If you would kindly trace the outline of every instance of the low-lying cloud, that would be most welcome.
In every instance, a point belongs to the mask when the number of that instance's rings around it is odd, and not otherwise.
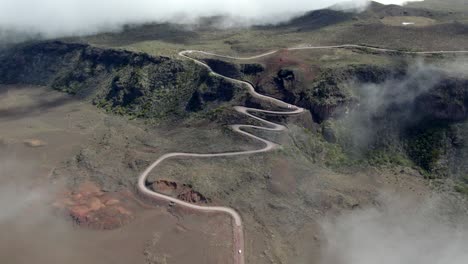
[[[344,214],[333,220],[324,222],[323,227],[327,242],[323,252],[322,264],[373,264],[377,263],[388,264],[412,264],[416,263],[437,264],[457,264],[468,263],[468,238],[466,201],[449,195],[430,198],[421,204],[407,199],[396,198],[396,194],[386,195],[381,200],[381,206],[359,210]]]
[[[40,201],[45,201],[47,198],[46,192],[41,188],[37,188],[30,182],[26,181],[25,177],[28,176],[34,175],[33,171],[37,168],[29,162],[23,164],[13,159],[8,159],[1,156],[0,157],[0,226],[4,221],[8,221],[16,218],[21,213]]]
[[[67,221],[65,217],[53,210],[51,205],[55,194],[58,190],[57,186],[41,179],[40,174],[41,166],[37,161],[25,159],[24,154],[18,154],[8,148],[0,149],[0,231],[2,235],[0,239],[0,263],[34,263],[38,264],[63,263],[73,264],[82,263],[83,256],[90,253],[79,247],[86,239],[79,236],[71,223]],[[15,154],[8,153],[9,150]]]
[[[400,66],[406,68],[404,72],[391,71],[378,78],[386,78],[380,83],[363,83],[359,81],[353,81],[347,84],[349,89],[353,90],[358,99],[359,103],[338,120],[344,137],[344,144],[358,153],[366,152],[369,148],[373,148],[375,143],[382,143],[393,140],[398,141],[400,130],[415,125],[424,118],[442,118],[443,114],[451,115],[450,118],[455,118],[457,111],[450,106],[450,100],[445,101],[447,106],[439,105],[439,109],[422,108],[424,103],[431,103],[422,97],[431,93],[434,89],[446,86],[448,79],[467,78],[468,63],[466,59],[460,58],[453,61],[439,64],[429,63],[420,60],[407,66]],[[457,96],[452,93],[453,98]]]
[[[273,23],[282,22],[289,19],[293,16],[312,10],[328,7],[344,1],[342,0],[298,0],[286,2],[281,0],[228,0],[224,1],[208,0],[173,0],[169,1],[157,0],[102,0],[98,1],[88,0],[0,0],[0,37],[4,39],[12,36],[11,32],[21,32],[27,34],[40,34],[45,37],[52,37],[90,34],[105,31],[112,31],[120,29],[124,24],[135,24],[155,22],[192,22],[199,17],[218,15],[224,15],[236,18],[244,25],[255,23]],[[364,8],[368,5],[369,0],[352,0],[347,2],[347,7]],[[397,0],[383,0],[387,3],[401,4],[407,1]]]

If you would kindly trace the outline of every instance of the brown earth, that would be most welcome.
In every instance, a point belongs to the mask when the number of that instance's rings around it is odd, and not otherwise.
[[[210,199],[205,197],[200,193],[194,190],[192,186],[187,184],[181,184],[173,181],[163,180],[157,180],[152,185],[152,189],[158,192],[178,198],[180,200],[196,204],[205,204],[210,203]]]
[[[165,208],[144,209],[140,207],[136,212],[134,220],[121,228],[103,231],[71,226],[64,218],[50,217],[53,213],[32,217],[29,210],[23,212],[13,221],[0,221],[0,231],[9,237],[0,239],[0,260],[5,263],[19,264],[26,263],[49,264],[69,263],[74,264],[89,263],[93,264],[164,263],[208,263],[212,264],[229,263],[229,257],[232,252],[232,246],[229,238],[232,234],[230,220],[223,216],[213,215],[184,214],[177,217],[167,212]]]
[[[134,184],[139,173],[160,155],[173,151],[217,152],[241,148],[254,149],[251,145],[232,134],[232,141],[210,134],[213,128],[194,127],[174,128],[163,133],[158,128],[145,126],[122,118],[109,116],[84,103],[70,101],[51,108],[44,108],[43,104],[35,104],[39,99],[48,100],[60,99],[63,95],[43,88],[33,87],[22,88],[9,87],[0,102],[9,111],[0,111],[2,143],[1,151],[22,162],[33,161],[38,165],[28,173],[23,173],[27,185],[38,186],[38,181],[55,188],[51,194],[58,193],[62,208],[85,225],[96,228],[83,228],[49,211],[43,204],[54,204],[45,201],[29,210],[22,211],[9,221],[0,221],[0,232],[8,234],[8,239],[0,239],[0,260],[10,263],[110,263],[227,263],[232,257],[232,221],[223,215],[200,214],[187,210],[179,210],[163,204],[153,209],[123,196]],[[275,152],[266,154],[232,158],[171,160],[163,164],[152,179],[159,182],[156,187],[175,195],[186,194],[185,199],[198,201],[198,194],[225,206],[230,206],[242,213],[246,235],[246,255],[248,263],[264,264],[275,263],[309,263],[320,258],[320,247],[324,242],[318,222],[325,216],[372,204],[381,189],[387,189],[420,197],[429,192],[421,175],[405,172],[385,170],[338,173],[310,163],[305,157],[291,155],[286,152]],[[112,213],[117,213],[117,219],[132,220],[116,229],[102,231],[97,228],[114,227]],[[34,138],[48,143],[39,149],[25,146],[23,141]],[[304,130],[291,124],[289,134],[302,134]],[[27,190],[10,197],[8,201],[19,200]],[[200,138],[194,144],[186,138]],[[126,210],[118,212],[118,205]]]
[[[53,205],[60,212],[69,215],[78,225],[107,230],[121,227],[134,219],[134,213],[137,209],[136,197],[129,191],[123,190],[119,192],[107,193],[103,192],[97,185],[88,181],[81,184],[76,191],[71,191],[63,192],[61,196],[55,201]]]
[[[36,139],[28,139],[30,140],[26,140],[25,139],[24,144],[27,146],[35,148],[37,147],[41,147],[46,145],[46,143],[40,140]]]
[[[172,147],[158,131],[120,117],[108,116],[90,104],[44,87],[0,86],[0,136],[0,233],[7,234],[0,239],[0,262],[16,264],[29,263],[45,264],[66,263],[74,264],[83,263],[97,264],[160,263],[228,263],[232,254],[231,235],[231,219],[223,215],[206,215],[167,209],[167,204],[151,205],[138,200],[132,192],[133,181],[147,164]],[[28,143],[32,138],[35,142],[44,142],[40,148],[30,147]],[[181,134],[193,134],[192,130],[186,127]],[[174,143],[180,145],[174,137]]]

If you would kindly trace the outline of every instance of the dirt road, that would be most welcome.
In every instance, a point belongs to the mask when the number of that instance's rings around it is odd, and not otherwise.
[[[257,93],[254,88],[250,83],[226,77],[212,71],[210,67],[202,62],[191,58],[186,55],[197,51],[183,51],[179,55],[191,60],[198,64],[208,68],[212,74],[216,75],[242,85],[247,86],[249,92],[253,97],[264,100],[284,109],[286,111],[271,111],[237,106],[233,108],[237,111],[261,122],[266,126],[241,125],[241,124],[232,125],[231,129],[241,134],[264,143],[264,147],[257,150],[208,154],[190,153],[169,153],[162,156],[152,164],[140,175],[138,183],[138,190],[143,194],[148,197],[170,202],[177,205],[193,209],[202,212],[226,213],[231,216],[234,221],[234,264],[245,264],[244,251],[244,234],[241,216],[234,209],[227,207],[219,207],[201,206],[185,202],[175,198],[150,190],[146,185],[146,181],[150,173],[160,164],[167,159],[175,157],[209,158],[216,157],[224,157],[256,154],[273,150],[279,146],[272,142],[259,137],[245,131],[242,129],[249,128],[271,131],[284,131],[287,127],[265,120],[254,115],[251,113],[262,113],[278,115],[292,115],[302,113],[304,109],[291,105],[277,99],[263,95]]]
[[[229,59],[244,60],[249,60],[263,57],[274,54],[279,51],[271,51],[260,55],[249,57],[235,57],[219,55],[202,51],[189,50],[180,52],[179,55],[196,63],[210,70],[211,74],[224,78],[232,82],[246,86],[249,92],[254,97],[269,102],[278,107],[286,109],[283,111],[271,111],[239,106],[233,108],[238,112],[244,114],[265,124],[265,126],[259,126],[236,124],[231,126],[231,129],[241,134],[264,143],[264,147],[257,150],[206,154],[192,153],[169,153],[162,156],[152,164],[140,175],[138,183],[138,190],[145,196],[159,200],[170,202],[180,206],[190,208],[201,212],[222,213],[230,215],[234,221],[234,264],[245,264],[244,249],[244,235],[242,219],[238,212],[230,207],[207,206],[201,206],[185,202],[175,198],[151,190],[146,186],[146,181],[150,173],[165,160],[176,157],[197,158],[227,157],[231,156],[250,155],[271,151],[279,147],[277,144],[254,135],[243,130],[245,128],[250,128],[269,131],[286,131],[286,127],[263,119],[252,114],[253,113],[262,113],[278,115],[293,115],[303,113],[304,109],[284,102],[274,98],[257,93],[254,88],[250,83],[224,76],[215,72],[206,64],[187,55],[197,53]],[[308,45],[304,45],[300,47],[288,48],[287,50],[326,49],[349,48],[363,48],[383,52],[399,52],[409,54],[430,54],[453,53],[468,53],[468,51],[444,51],[412,52],[362,46],[348,44],[350,45],[324,46],[315,47]]]

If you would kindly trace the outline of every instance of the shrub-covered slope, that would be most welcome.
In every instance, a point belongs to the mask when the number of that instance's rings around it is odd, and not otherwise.
[[[283,67],[276,71],[269,70],[260,64],[237,64],[211,59],[204,60],[216,71],[229,76],[236,77],[240,76],[254,83],[259,91],[310,110],[315,121],[321,125],[321,132],[335,154],[339,156],[345,166],[353,164],[390,165],[417,166],[429,177],[437,177],[455,175],[462,178],[468,175],[466,160],[468,156],[468,137],[467,133],[468,115],[468,79],[437,66],[424,64],[399,63],[387,65],[371,65],[366,64],[327,68],[323,67],[315,69],[311,80],[305,77],[300,67]],[[256,71],[245,71],[253,67]]]
[[[235,94],[235,86],[224,80],[210,75],[207,70],[189,61],[175,60],[165,57],[155,57],[140,53],[134,53],[120,50],[104,49],[82,44],[72,44],[60,42],[44,42],[34,44],[24,45],[4,52],[0,58],[0,84],[14,84],[19,83],[48,86],[58,90],[89,98],[97,105],[113,112],[141,117],[162,117],[185,116],[187,112],[201,110],[208,105],[231,100]]]

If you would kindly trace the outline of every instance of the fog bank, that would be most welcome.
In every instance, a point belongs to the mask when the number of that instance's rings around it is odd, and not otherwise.
[[[446,195],[442,197],[432,197],[421,204],[412,202],[411,200],[399,198],[397,194],[387,194],[381,198],[381,206],[354,211],[340,216],[336,219],[323,224],[327,244],[324,249],[324,255],[323,264],[373,264],[377,263],[388,264],[412,264],[416,263],[437,264],[457,264],[468,263],[468,238],[466,201]]]
[[[52,0],[0,0],[0,40],[11,36],[8,31],[20,32],[24,35],[40,33],[44,37],[51,37],[92,34],[98,32],[119,30],[123,25],[156,22],[170,22],[185,23],[192,22],[200,17],[218,15],[224,15],[236,18],[243,26],[254,23],[276,23],[286,21],[295,15],[299,15],[307,11],[324,8],[343,2],[343,0],[296,0],[287,2],[278,0],[228,0],[224,1],[206,0],[195,0],[191,1],[181,0],[164,1],[160,0],[102,0],[98,1],[86,0],[64,0],[60,1]],[[347,2],[346,6],[361,9],[368,5],[369,0],[352,0]],[[401,4],[406,1],[398,0],[384,0],[385,3]]]
[[[408,65],[399,66],[404,70],[400,72],[395,68],[387,73],[378,75],[377,79],[383,78],[382,82],[364,82],[356,80],[343,84],[345,88],[353,92],[359,103],[351,108],[347,113],[338,119],[340,135],[342,135],[346,146],[359,154],[365,153],[377,143],[390,142],[394,144],[400,140],[399,135],[402,129],[413,126],[430,114],[434,114],[435,109],[421,109],[421,96],[427,95],[437,87],[444,87],[446,79],[468,78],[468,60],[461,57],[450,62],[436,64],[418,60]],[[444,108],[440,108],[438,112],[443,113]],[[447,105],[451,102],[447,100]]]

